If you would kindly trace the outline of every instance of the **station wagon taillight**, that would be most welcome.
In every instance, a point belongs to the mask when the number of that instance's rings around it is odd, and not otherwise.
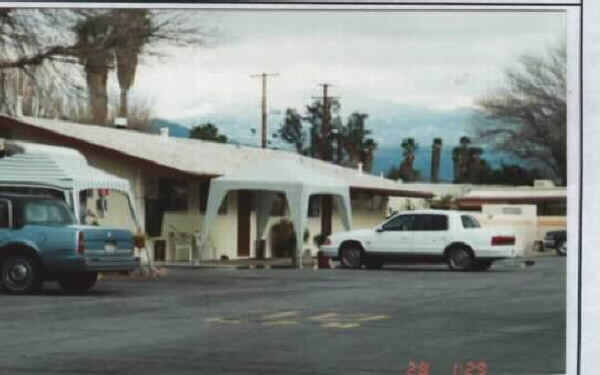
[[[77,253],[81,255],[83,255],[85,251],[85,237],[84,232],[80,231],[78,234],[77,247]]]
[[[491,245],[494,246],[499,246],[514,245],[515,243],[515,237],[513,236],[494,236],[491,241]]]

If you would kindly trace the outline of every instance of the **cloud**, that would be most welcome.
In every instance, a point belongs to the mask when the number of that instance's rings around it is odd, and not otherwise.
[[[258,80],[251,78],[251,74],[264,72],[281,74],[268,82],[269,107],[282,110],[288,107],[302,108],[320,94],[318,83],[325,81],[333,83],[332,94],[340,97],[344,111],[360,110],[370,113],[375,109],[364,105],[372,98],[394,105],[407,104],[435,109],[448,109],[472,106],[473,101],[502,82],[503,71],[521,54],[540,51],[564,34],[565,19],[563,15],[552,13],[515,13],[505,12],[483,13],[421,12],[336,12],[212,11],[203,20],[214,18],[223,32],[222,43],[216,47],[178,50],[162,63],[140,67],[136,84],[138,90],[152,94],[156,99],[155,113],[160,116],[172,117],[178,114],[234,113],[242,116],[258,113],[261,92]],[[255,115],[251,121],[259,121]]]

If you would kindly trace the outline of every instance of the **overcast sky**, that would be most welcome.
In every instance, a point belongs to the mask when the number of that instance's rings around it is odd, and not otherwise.
[[[153,102],[154,116],[170,119],[198,116],[231,114],[238,116],[250,116],[249,121],[259,124],[260,92],[259,80],[248,76],[263,72],[280,74],[269,80],[269,108],[284,111],[288,106],[301,109],[320,93],[319,82],[332,82],[331,95],[340,96],[344,112],[359,110],[370,113],[398,105],[448,110],[472,106],[474,99],[501,85],[502,72],[522,53],[539,53],[549,46],[565,38],[566,17],[559,13],[412,12],[268,11],[198,11],[198,20],[209,28],[218,27],[219,35],[213,46],[174,50],[163,60],[150,59],[138,70],[133,96]]]

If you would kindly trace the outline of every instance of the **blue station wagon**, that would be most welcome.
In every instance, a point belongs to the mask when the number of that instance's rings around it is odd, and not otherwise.
[[[7,292],[14,294],[26,294],[40,289],[44,281],[57,281],[66,292],[84,292],[93,287],[97,280],[98,272],[109,271],[131,271],[139,266],[139,258],[134,256],[134,236],[129,230],[83,225],[78,225],[74,216],[66,204],[59,199],[42,196],[7,194],[0,194],[0,283]]]

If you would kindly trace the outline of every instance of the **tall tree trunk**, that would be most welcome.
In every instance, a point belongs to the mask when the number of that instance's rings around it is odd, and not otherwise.
[[[151,31],[150,12],[146,9],[125,10],[117,10],[113,18],[116,23],[116,38],[115,53],[117,69],[117,77],[121,91],[119,117],[127,117],[128,111],[128,93],[134,82],[140,54],[145,43],[147,42],[146,37]]]
[[[120,94],[120,100],[119,117],[122,117],[127,118],[128,114],[128,94],[129,88],[127,88],[121,87]]]
[[[0,72],[0,112],[4,113],[8,113],[9,106],[8,105],[8,99],[7,101],[8,96],[6,92],[7,88],[6,84],[7,80],[6,73],[1,71]]]
[[[89,65],[85,67],[86,72],[86,77],[89,93],[89,101],[92,114],[92,120],[94,124],[105,125],[107,121],[108,109],[107,83],[108,71],[108,66],[104,65],[103,66],[97,65],[92,66]]]

